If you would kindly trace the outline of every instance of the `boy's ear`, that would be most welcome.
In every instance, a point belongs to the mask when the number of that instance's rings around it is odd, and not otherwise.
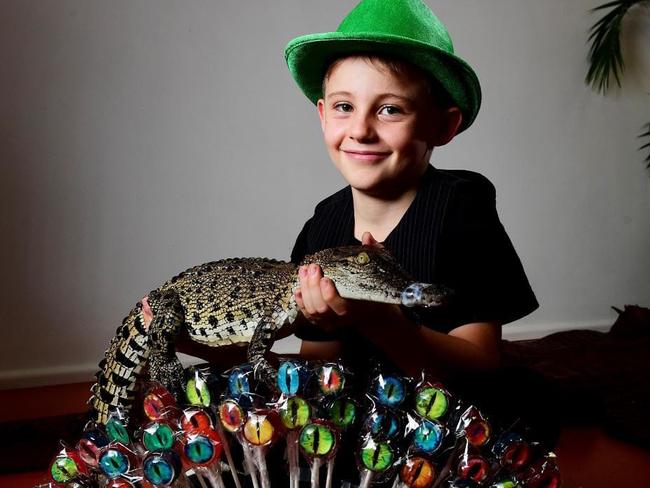
[[[433,136],[432,146],[442,146],[451,141],[456,134],[462,122],[462,113],[458,107],[450,107],[450,108],[438,111],[436,115],[438,119],[438,123]]]
[[[321,124],[321,128],[324,133],[325,128],[324,125],[325,124],[324,119],[324,114],[325,108],[324,99],[319,99],[317,103],[317,108]]]

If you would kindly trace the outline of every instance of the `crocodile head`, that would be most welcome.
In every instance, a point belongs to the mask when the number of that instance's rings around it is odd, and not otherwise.
[[[320,265],[324,275],[333,280],[340,295],[344,298],[405,305],[409,307],[430,307],[442,305],[450,293],[446,287],[415,282],[401,267],[388,251],[378,246],[347,246],[322,250],[305,258],[304,263],[315,263]]]

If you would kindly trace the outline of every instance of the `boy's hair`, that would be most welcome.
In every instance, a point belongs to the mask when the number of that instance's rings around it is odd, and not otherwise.
[[[330,62],[325,71],[322,83],[322,89],[323,97],[325,94],[325,85],[335,67],[339,65],[342,61],[351,57],[358,57],[372,64],[380,69],[388,71],[397,76],[409,76],[420,83],[433,102],[434,106],[443,110],[456,106],[445,89],[434,79],[427,75],[425,71],[417,66],[403,59],[383,54],[367,53],[360,53],[339,57]]]

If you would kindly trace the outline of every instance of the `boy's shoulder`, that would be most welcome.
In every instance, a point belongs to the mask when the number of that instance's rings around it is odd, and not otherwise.
[[[441,185],[449,187],[457,192],[466,193],[481,194],[489,197],[494,198],[496,194],[495,188],[492,182],[486,177],[480,173],[468,170],[452,169],[447,169],[443,170],[434,168],[434,177]]]

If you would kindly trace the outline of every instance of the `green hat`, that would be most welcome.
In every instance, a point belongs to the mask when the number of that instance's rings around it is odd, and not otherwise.
[[[454,55],[452,41],[444,25],[421,0],[362,0],[346,17],[335,32],[311,34],[292,39],[285,48],[285,58],[292,76],[306,96],[315,104],[322,95],[322,81],[328,65],[335,59],[345,55],[362,54],[385,54],[403,59],[421,68],[444,88],[455,105],[459,107],[464,117],[459,132],[469,127],[476,117],[481,101],[481,92],[478,78],[470,66],[460,58]]]

